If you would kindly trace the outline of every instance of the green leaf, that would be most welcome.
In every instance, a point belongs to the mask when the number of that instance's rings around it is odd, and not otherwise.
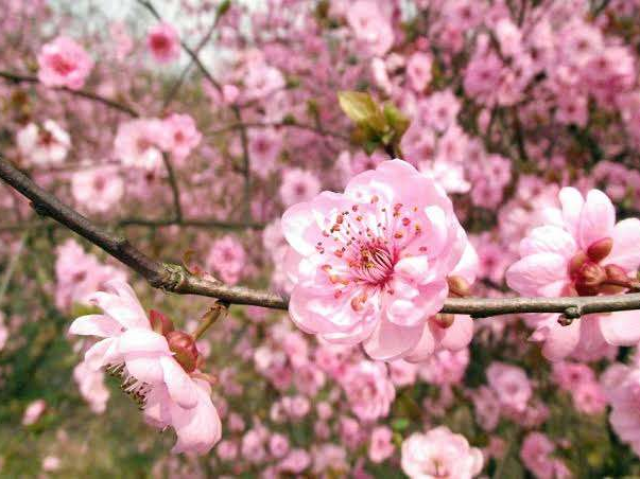
[[[356,91],[344,91],[338,93],[339,104],[344,112],[354,123],[360,127],[368,127],[374,131],[378,132],[382,132],[385,126],[385,120],[377,105],[370,94]]]
[[[408,428],[410,423],[408,418],[398,418],[392,421],[391,425],[392,429],[396,431],[402,431]]]

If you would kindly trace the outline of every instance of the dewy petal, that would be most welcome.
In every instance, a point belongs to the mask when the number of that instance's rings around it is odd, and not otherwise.
[[[629,273],[634,273],[640,266],[640,221],[636,218],[630,218],[621,221],[615,225],[612,235],[613,243],[612,251],[604,261],[607,264],[614,264],[619,266]]]
[[[568,281],[567,260],[560,255],[553,253],[540,253],[525,257],[515,263],[508,268],[505,275],[507,283],[511,289],[513,289],[521,294],[534,296],[539,295],[553,296],[556,288],[560,290],[563,282]]]
[[[166,356],[162,356],[159,361],[164,373],[164,381],[167,387],[170,396],[180,407],[188,409],[195,407],[198,402],[198,388],[190,377],[172,357]]]
[[[120,336],[118,343],[118,349],[120,353],[124,355],[131,354],[138,354],[142,353],[146,354],[167,355],[172,355],[165,337],[153,331],[145,329],[135,328],[127,331]]]
[[[372,359],[388,361],[400,358],[415,347],[421,338],[425,322],[412,327],[406,327],[395,325],[389,321],[383,316],[372,333],[363,343],[364,350]]]
[[[578,238],[578,227],[580,216],[584,203],[584,199],[581,193],[576,188],[570,187],[565,187],[560,190],[559,194],[559,198],[562,208],[562,215],[565,225],[568,230],[574,237]]]
[[[196,407],[186,410],[175,406],[171,407],[172,425],[176,432],[178,439],[172,451],[173,453],[192,452],[203,454],[208,453],[215,444],[220,440],[222,432],[221,423],[218,413],[210,398],[208,389],[202,381],[195,379],[194,384],[198,398]]]
[[[592,243],[600,239],[612,236],[615,220],[615,209],[609,198],[602,192],[598,190],[591,190],[588,194],[582,211],[580,215],[578,230],[578,236],[581,248],[586,250]]]
[[[117,336],[123,330],[120,324],[109,316],[96,314],[94,315],[85,315],[74,320],[69,329],[69,333],[76,335],[94,336],[103,337],[103,338]]]
[[[522,240],[519,246],[519,252],[522,257],[540,253],[555,253],[567,258],[574,255],[577,247],[574,238],[566,231],[556,226],[547,225],[539,227],[533,229],[526,238]]]
[[[636,345],[640,340],[640,311],[620,311],[607,314],[600,315],[599,322],[601,332],[608,344],[616,346],[629,346]]]

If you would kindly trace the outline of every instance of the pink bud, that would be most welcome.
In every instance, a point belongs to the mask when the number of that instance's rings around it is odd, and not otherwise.
[[[455,318],[453,314],[443,314],[441,313],[434,316],[435,321],[440,327],[445,329],[449,327],[453,324]]]
[[[153,330],[156,332],[165,336],[169,333],[174,330],[174,326],[171,320],[166,316],[162,313],[156,310],[150,310],[149,315],[149,319]]]
[[[468,282],[463,278],[459,276],[451,276],[447,277],[448,284],[450,293],[458,297],[464,297],[469,296],[470,288]]]
[[[629,284],[629,279],[624,269],[619,266],[612,264],[605,266],[605,271],[607,275],[607,281],[611,281],[613,283],[622,283],[620,284],[606,284],[601,287],[601,291],[606,294],[616,294],[624,292],[628,288],[622,285],[625,284]]]
[[[594,242],[589,246],[587,250],[587,254],[590,260],[597,263],[607,257],[611,251],[613,244],[613,240],[607,237]]]
[[[599,288],[603,282],[607,279],[607,274],[602,266],[592,262],[585,262],[576,274],[575,283],[576,290],[580,296],[586,296],[597,295],[599,292]]]
[[[166,335],[170,350],[175,353],[174,357],[186,372],[193,372],[196,368],[198,357],[198,353],[194,338],[190,335],[182,331],[172,331]]]

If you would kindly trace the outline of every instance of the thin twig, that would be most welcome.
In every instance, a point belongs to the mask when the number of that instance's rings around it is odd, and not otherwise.
[[[116,101],[85,90],[75,90],[64,87],[52,87],[53,90],[65,92],[77,96],[96,102],[100,103],[104,105],[133,117],[138,117],[139,113],[131,107],[122,103]],[[0,77],[14,83],[22,83],[41,84],[38,78],[34,76],[30,76],[6,71],[0,71]]]

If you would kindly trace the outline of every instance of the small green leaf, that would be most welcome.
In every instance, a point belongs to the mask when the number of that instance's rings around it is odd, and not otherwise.
[[[368,127],[377,132],[382,132],[385,125],[385,120],[377,105],[370,94],[356,91],[344,91],[338,93],[339,104],[344,112],[354,123],[360,127]]]
[[[392,429],[398,431],[402,431],[408,428],[410,423],[408,418],[397,418],[391,423]]]

